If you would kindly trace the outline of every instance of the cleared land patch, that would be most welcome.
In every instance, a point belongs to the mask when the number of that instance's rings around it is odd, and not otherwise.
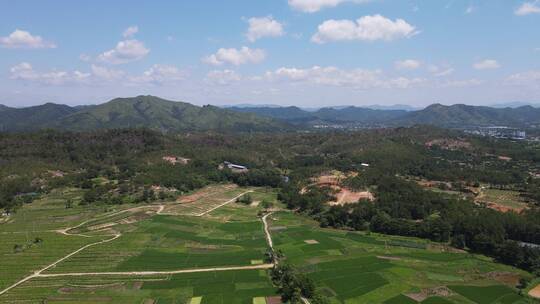
[[[192,194],[181,197],[177,200],[178,204],[167,205],[161,214],[199,216],[203,215],[229,202],[233,202],[235,198],[236,198],[242,194],[254,190],[250,188],[242,188],[229,184],[217,185],[208,186],[195,192]]]

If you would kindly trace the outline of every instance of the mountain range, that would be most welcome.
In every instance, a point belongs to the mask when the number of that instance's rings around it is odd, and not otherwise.
[[[103,104],[83,107],[74,107],[49,103],[39,106],[23,108],[5,108],[0,111],[0,130],[7,131],[28,131],[48,128],[75,131],[82,131],[98,129],[125,128],[148,128],[165,131],[205,131],[209,130],[232,131],[271,131],[288,129],[290,127],[285,123],[269,118],[250,113],[241,113],[224,109],[209,105],[201,107],[187,103],[171,101],[152,96],[139,96],[131,98],[117,98]]]
[[[529,127],[540,126],[540,109],[530,106],[523,106],[515,108],[496,108],[481,106],[472,106],[460,104],[449,106],[434,104],[423,109],[414,111],[398,110],[381,110],[351,106],[343,108],[323,108],[313,112],[294,107],[270,108],[261,107],[243,108],[228,108],[236,111],[255,114],[281,120],[294,125],[308,125],[349,123],[368,126],[406,126],[422,124],[453,128],[488,126]]]
[[[99,105],[81,106],[74,107],[51,103],[23,108],[13,108],[0,105],[0,131],[30,131],[42,129],[56,129],[74,131],[83,131],[99,129],[124,128],[148,128],[163,131],[278,131],[310,128],[319,125],[331,124],[373,127],[387,127],[408,126],[422,124],[453,128],[459,128],[485,126],[503,126],[525,128],[540,127],[540,109],[530,106],[499,108],[480,106],[472,106],[460,104],[449,106],[434,104],[420,110],[413,111],[402,109],[375,109],[351,106],[343,107],[331,107],[310,111],[293,106],[287,107],[264,106],[258,107],[237,107],[221,108],[209,105],[202,107],[183,102],[170,101],[153,96],[139,96],[130,98],[117,98]]]

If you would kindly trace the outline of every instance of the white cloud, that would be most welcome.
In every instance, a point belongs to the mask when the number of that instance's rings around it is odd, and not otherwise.
[[[415,27],[411,25],[402,19],[397,19],[393,21],[381,15],[374,15],[372,16],[365,16],[360,18],[355,21],[349,20],[328,20],[319,25],[317,33],[312,36],[312,41],[316,43],[324,43],[332,41],[352,41],[356,40],[363,41],[373,41],[380,40],[389,41],[402,38],[408,38],[413,36],[418,33]]]
[[[10,68],[10,78],[16,80],[31,81],[40,83],[48,85],[62,85],[68,83],[80,83],[88,81],[91,75],[89,73],[85,73],[78,71],[69,72],[57,70],[53,70],[48,72],[38,72],[33,69],[32,65],[26,62],[23,62]]]
[[[441,86],[444,87],[471,87],[478,86],[484,83],[484,81],[476,79],[469,79],[467,80],[456,80],[448,81],[442,84]]]
[[[296,10],[307,13],[314,13],[320,11],[321,9],[335,7],[343,3],[347,2],[358,3],[363,3],[371,1],[369,0],[287,0],[290,7]]]
[[[138,76],[130,77],[130,81],[137,83],[160,84],[170,83],[174,83],[185,79],[187,73],[185,71],[181,70],[174,66],[166,65],[155,64],[149,69],[142,74],[144,75]]]
[[[27,31],[17,29],[6,37],[0,37],[0,46],[4,48],[24,48],[31,49],[52,48],[56,48],[56,45],[54,43],[46,41],[40,36],[35,36]]]
[[[540,70],[534,70],[530,71],[514,74],[508,77],[507,81],[507,84],[522,86],[530,86],[540,88]]]
[[[404,70],[413,70],[417,69],[421,66],[421,62],[417,60],[409,59],[401,61],[399,61],[395,62],[395,66],[397,69]]]
[[[535,1],[533,2],[525,2],[519,7],[514,11],[515,15],[521,16],[540,13],[540,8],[539,1]]]
[[[465,14],[470,14],[476,11],[476,7],[472,5],[470,5],[470,7],[469,5],[465,11]]]
[[[500,68],[500,64],[495,60],[491,59],[487,59],[473,64],[473,68],[479,70],[493,69],[497,69]]]
[[[282,80],[332,86],[347,87],[352,87],[358,89],[387,88],[408,88],[426,81],[420,78],[415,78],[411,79],[403,77],[393,78],[386,78],[380,70],[368,70],[360,69],[344,70],[333,66],[325,67],[315,66],[307,69],[289,68],[284,67],[266,73],[266,78],[270,80],[277,81]]]
[[[249,28],[246,34],[247,39],[252,42],[264,37],[278,37],[284,35],[283,25],[277,21],[271,16],[257,18],[255,17],[248,19]]]
[[[239,65],[250,63],[258,63],[264,60],[266,56],[265,50],[260,49],[251,49],[245,46],[240,49],[230,48],[228,49],[224,48],[220,48],[216,53],[206,57],[202,60],[205,62],[212,65],[222,65],[226,63],[228,64]]]
[[[125,38],[129,38],[134,36],[139,30],[138,26],[129,26],[123,33],[123,37]]]
[[[100,66],[94,65],[91,66],[92,73],[94,76],[100,79],[107,81],[116,81],[121,79],[125,76],[125,72],[120,70],[112,69]]]
[[[99,55],[98,58],[99,61],[104,62],[111,64],[122,64],[130,62],[137,61],[145,57],[150,51],[145,46],[143,42],[133,39],[118,42],[117,46],[113,49],[105,52]]]
[[[140,75],[128,75],[125,71],[92,64],[89,72],[52,70],[48,72],[39,72],[33,69],[30,63],[24,62],[10,68],[10,79],[19,80],[49,85],[79,84],[92,85],[122,85],[126,86],[143,85],[159,85],[174,84],[185,79],[186,72],[173,66],[156,64],[151,67]]]
[[[428,70],[434,75],[434,76],[439,77],[447,76],[453,73],[455,70],[454,68],[447,64],[444,64],[440,66],[434,65],[429,66]]]
[[[242,78],[240,74],[239,74],[235,71],[227,69],[223,70],[215,70],[211,71],[207,74],[206,79],[207,80],[214,83],[222,85],[227,85],[236,82],[240,81]]]

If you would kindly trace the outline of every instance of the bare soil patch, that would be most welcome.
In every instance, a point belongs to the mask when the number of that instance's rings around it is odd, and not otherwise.
[[[374,195],[368,191],[355,191],[346,187],[342,186],[342,181],[348,177],[353,177],[358,175],[358,172],[352,172],[344,173],[340,171],[332,171],[327,173],[319,175],[320,176],[311,179],[312,183],[307,187],[303,188],[300,192],[302,194],[306,193],[310,186],[324,187],[328,187],[332,189],[336,198],[336,201],[327,202],[331,205],[343,205],[352,203],[356,203],[360,200],[365,200],[374,201],[375,199]]]
[[[448,297],[452,295],[452,291],[448,288],[445,286],[437,286],[439,287],[426,288],[421,290],[421,292],[417,293],[412,293],[406,294],[404,295],[418,302],[422,302],[423,301],[429,297],[434,296],[444,297]]]
[[[232,185],[220,186],[213,186],[207,187],[197,191],[197,192],[190,195],[182,196],[179,198],[179,202],[182,203],[192,203],[203,198],[210,196],[217,193],[222,192],[225,190],[231,190],[238,187],[239,186],[235,185],[231,184]]]
[[[305,243],[308,244],[312,245],[314,244],[318,244],[320,243],[316,240],[304,240]]]
[[[283,303],[281,299],[281,297],[277,296],[273,296],[271,297],[266,297],[266,303],[269,304],[281,304]]]
[[[521,276],[515,273],[505,272],[500,272],[494,271],[496,272],[492,272],[486,273],[486,277],[497,281],[502,283],[513,287],[517,285],[518,284]]]
[[[528,294],[530,296],[537,299],[540,299],[540,284],[538,284],[538,285],[529,291]]]
[[[350,190],[346,188],[340,188],[339,191],[336,196],[337,200],[336,202],[329,202],[329,204],[334,205],[343,205],[347,204],[356,203],[360,200],[364,200],[373,201],[375,200],[374,195],[370,192],[369,191],[357,192]]]

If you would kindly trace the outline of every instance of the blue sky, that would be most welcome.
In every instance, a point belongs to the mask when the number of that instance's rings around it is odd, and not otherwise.
[[[134,1],[0,0],[0,103],[11,106],[25,106],[51,102],[75,105],[101,103],[115,97],[148,94],[199,104],[228,104],[251,103],[307,106],[393,104],[423,106],[437,102],[445,104],[465,103],[483,105],[511,102],[540,103],[540,0],[320,0]]]

